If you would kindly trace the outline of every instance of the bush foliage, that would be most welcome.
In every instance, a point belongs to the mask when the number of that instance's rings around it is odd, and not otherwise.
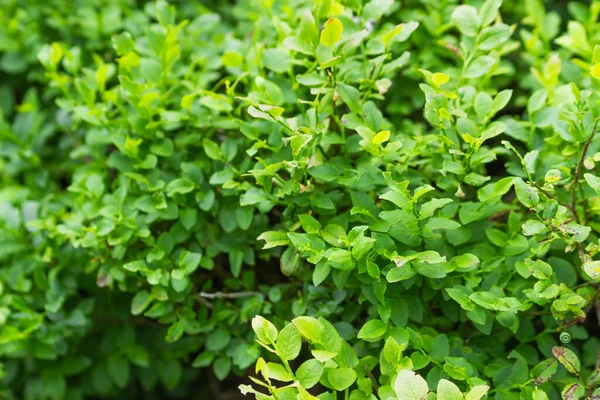
[[[0,0],[0,211],[0,399],[67,400],[103,398],[190,399],[254,397],[260,400],[600,399],[600,346],[598,322],[600,287],[600,135],[596,135],[600,109],[600,2],[411,0],[266,0],[151,2],[129,0]]]

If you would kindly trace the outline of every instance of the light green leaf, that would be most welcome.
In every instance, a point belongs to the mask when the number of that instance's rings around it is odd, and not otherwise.
[[[496,62],[496,59],[493,57],[485,55],[480,56],[470,63],[464,73],[463,76],[470,79],[481,77],[489,72]]]
[[[277,338],[278,334],[277,328],[270,322],[261,316],[257,315],[252,320],[251,324],[254,331],[256,335],[260,341],[266,344],[270,344],[274,343]]]
[[[359,331],[357,337],[366,341],[374,342],[381,339],[386,332],[387,328],[387,324],[382,321],[378,319],[372,319],[367,322]]]
[[[302,342],[302,338],[300,333],[294,325],[291,323],[287,325],[280,331],[277,339],[275,348],[279,356],[287,360],[293,360],[299,355],[301,348]]]
[[[583,175],[588,184],[596,193],[600,195],[600,178],[592,174],[588,173],[587,173]]]
[[[481,21],[476,9],[469,5],[461,5],[456,7],[452,14],[452,20],[459,30],[463,35],[472,37],[476,35],[478,31],[481,24]]]
[[[399,24],[394,28],[390,31],[383,35],[381,39],[384,45],[387,46],[402,30],[404,26],[403,24]]]
[[[325,22],[323,30],[321,31],[320,40],[321,44],[327,47],[332,47],[340,40],[342,35],[343,29],[342,23],[336,18],[330,18]]]
[[[292,322],[299,332],[307,339],[313,343],[318,343],[320,340],[322,327],[318,320],[312,317],[304,316],[293,318]]]
[[[328,380],[331,385],[334,389],[338,391],[342,391],[349,387],[356,381],[357,375],[355,371],[351,368],[338,368],[336,369],[329,369],[327,375]]]
[[[592,280],[597,281],[600,277],[600,261],[593,261],[584,264],[583,269],[585,272]]]
[[[488,392],[489,388],[489,386],[485,385],[477,385],[479,386],[474,386],[465,396],[465,400],[479,400]]]
[[[462,392],[460,390],[455,384],[445,379],[441,379],[438,384],[437,391],[437,400],[462,400],[463,398]]]
[[[305,389],[309,389],[316,385],[319,381],[324,370],[324,365],[317,360],[312,359],[303,363],[298,369],[295,374],[296,378],[301,386]]]
[[[426,399],[429,389],[426,381],[421,376],[410,370],[405,369],[399,372],[394,382],[394,390],[398,400],[422,400]]]
[[[539,202],[539,196],[536,189],[531,186],[523,181],[522,179],[517,177],[518,178],[514,178],[515,190],[518,200],[524,205],[529,208],[535,207]]]

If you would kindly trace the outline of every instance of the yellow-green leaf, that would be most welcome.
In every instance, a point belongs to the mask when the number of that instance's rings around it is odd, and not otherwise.
[[[156,92],[148,92],[143,95],[139,102],[139,106],[144,108],[148,108],[152,102],[158,98],[159,94]]]
[[[389,140],[390,135],[390,131],[389,130],[385,130],[378,133],[373,137],[372,141],[374,144],[379,145]]]
[[[184,95],[181,100],[181,107],[189,111],[193,102],[195,96],[194,94],[190,94],[188,95]]]
[[[599,79],[600,79],[600,63],[597,63],[591,67],[591,74],[594,78]]]
[[[443,73],[434,73],[432,76],[432,80],[435,85],[440,86],[448,82],[449,81],[449,77],[447,74]]]
[[[341,22],[336,18],[330,18],[324,25],[322,32],[321,30],[320,42],[325,46],[329,47],[333,47],[340,39],[343,31],[343,27]]]
[[[387,33],[383,35],[381,40],[386,47],[393,39],[396,36],[401,32],[404,26],[404,24],[398,24],[394,29]]]

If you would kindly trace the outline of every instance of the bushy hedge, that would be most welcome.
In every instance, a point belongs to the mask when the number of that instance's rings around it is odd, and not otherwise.
[[[0,399],[47,400],[109,398],[231,399],[245,395],[264,400],[577,399],[600,399],[600,342],[599,337],[600,253],[600,135],[596,135],[600,109],[600,2],[413,0],[268,0],[149,2],[130,0],[0,0],[0,360]]]

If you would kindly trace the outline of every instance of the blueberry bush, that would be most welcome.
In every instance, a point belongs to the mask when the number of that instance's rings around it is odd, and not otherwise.
[[[357,400],[600,399],[600,93],[600,1],[482,0],[170,0],[0,0],[0,293],[0,400],[164,399]]]

